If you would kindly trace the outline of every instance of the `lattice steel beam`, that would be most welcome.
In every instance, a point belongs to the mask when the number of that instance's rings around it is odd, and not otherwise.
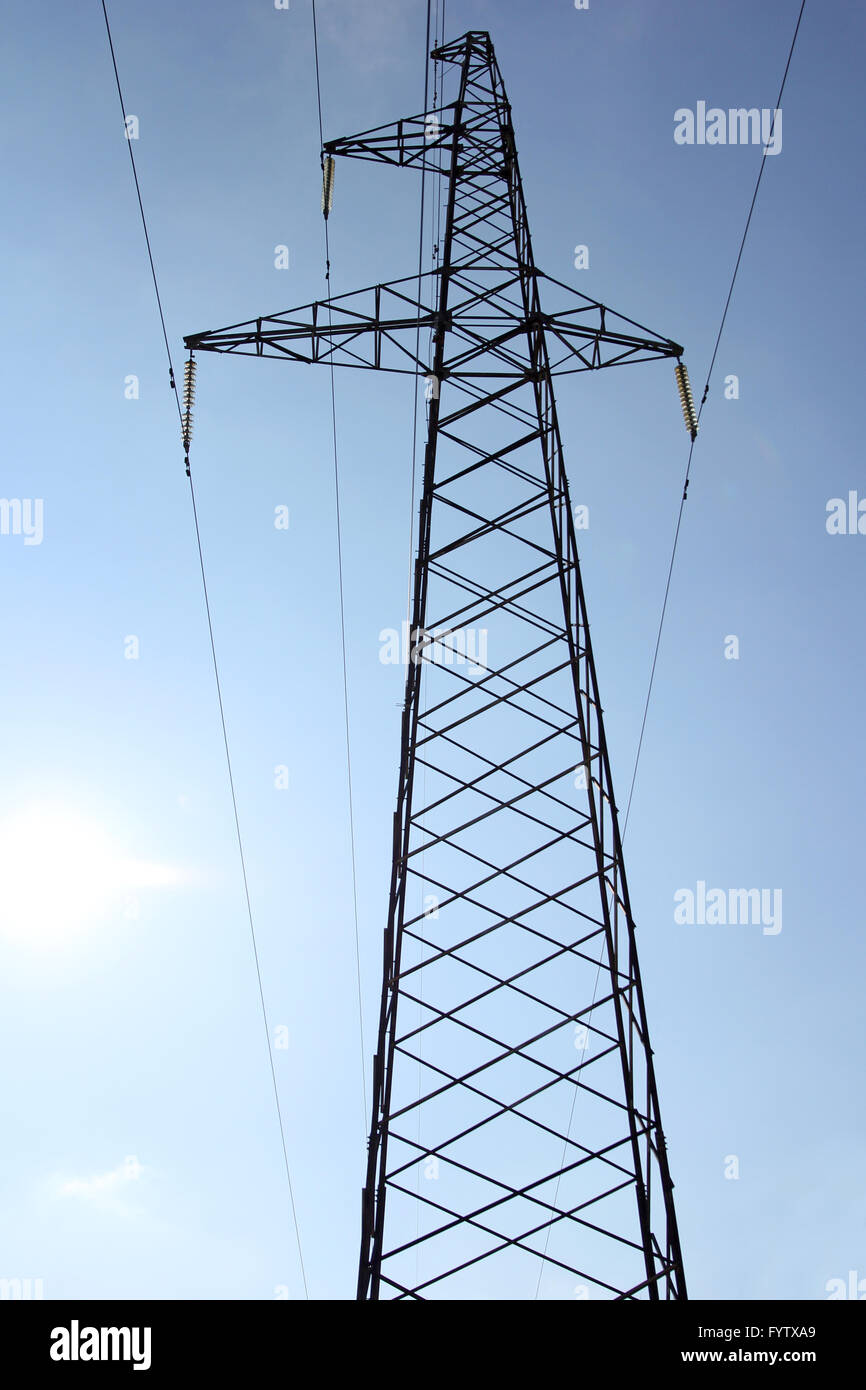
[[[440,266],[419,281],[417,276],[185,339],[189,348],[427,375],[431,379],[390,890],[358,1285],[358,1298],[533,1297],[542,1261],[558,1293],[626,1299],[685,1298],[686,1290],[616,810],[554,395],[553,376],[681,355],[682,348],[540,273],[534,262],[509,105],[489,35],[472,31],[432,56],[457,68],[458,94],[434,122],[424,114],[325,145],[325,153],[432,170],[442,175],[446,207]],[[565,291],[567,308],[551,314],[541,308],[541,285]],[[419,329],[430,336],[422,355],[415,349]]]

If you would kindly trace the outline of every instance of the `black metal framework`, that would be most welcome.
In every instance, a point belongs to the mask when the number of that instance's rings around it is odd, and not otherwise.
[[[687,1297],[605,737],[553,390],[553,376],[679,355],[683,349],[541,274],[534,262],[509,104],[488,33],[470,32],[432,55],[458,69],[459,92],[434,123],[424,115],[326,144],[325,153],[433,170],[446,181],[441,263],[419,283],[417,276],[184,340],[189,348],[337,364],[427,376],[429,404],[390,890],[367,1176],[363,1196],[358,1298],[532,1298],[544,1267],[553,1297],[636,1299]],[[565,310],[551,314],[540,308],[541,282],[567,295]],[[430,358],[416,351],[418,328],[429,330]]]

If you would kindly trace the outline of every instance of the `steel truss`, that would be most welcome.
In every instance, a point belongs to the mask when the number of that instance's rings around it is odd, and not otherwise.
[[[459,72],[458,94],[433,123],[425,114],[326,144],[324,153],[430,170],[444,179],[445,217],[439,268],[420,279],[411,277],[184,340],[190,349],[276,357],[427,376],[429,404],[390,890],[358,1287],[358,1298],[532,1298],[543,1259],[551,1296],[626,1299],[686,1298],[686,1291],[613,790],[553,389],[553,376],[681,355],[682,348],[541,274],[534,262],[509,104],[488,33],[471,32],[433,52]],[[553,314],[541,309],[541,283],[563,292],[565,308]],[[431,356],[417,353],[418,328],[429,341]]]

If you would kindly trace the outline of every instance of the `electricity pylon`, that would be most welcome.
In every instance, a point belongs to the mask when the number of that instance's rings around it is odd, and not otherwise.
[[[627,1299],[687,1297],[608,757],[553,389],[553,376],[681,355],[682,348],[546,276],[535,267],[509,104],[488,33],[470,32],[431,55],[459,71],[457,97],[432,117],[426,113],[324,145],[324,211],[331,209],[334,155],[374,160],[433,173],[445,181],[440,261],[431,272],[184,340],[188,348],[406,373],[427,378],[428,428],[421,494],[383,981],[362,1229],[358,1298],[533,1298],[543,1269],[552,1296]],[[541,308],[541,283],[559,290],[566,306],[556,313]],[[429,337],[430,357],[416,346]]]

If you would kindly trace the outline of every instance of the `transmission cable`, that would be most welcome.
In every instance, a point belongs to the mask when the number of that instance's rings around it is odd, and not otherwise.
[[[417,302],[419,321],[416,328],[415,351],[416,372],[413,381],[413,428],[410,473],[409,550],[407,573],[407,653],[410,660],[413,642],[411,627],[412,616],[414,531],[417,461],[418,421],[418,368],[421,333],[420,317],[423,270],[425,199],[427,176],[426,152],[422,160],[421,177],[417,285]],[[421,1218],[421,1140],[423,1069],[423,1039],[421,1031],[424,1003],[424,978],[422,967],[418,973],[418,1085],[416,1113],[416,1145],[419,1155],[416,1183],[416,1284],[420,1283]],[[425,133],[428,128],[428,114],[432,2],[427,0],[426,11],[424,91],[423,110]],[[423,954],[425,945],[423,917],[419,927],[419,966],[423,966]],[[421,788],[422,804],[426,805],[427,771],[426,764],[422,767]],[[424,850],[422,846],[419,867],[421,885],[424,880]],[[438,389],[438,383],[431,377],[432,390]],[[434,78],[434,111],[436,104],[436,86]],[[438,0],[434,30],[438,22]],[[432,282],[435,291],[437,283],[435,278]],[[429,408],[426,413],[429,428]]]
[[[634,789],[659,651],[677,547],[688,489],[695,438],[693,436],[689,449],[682,496],[680,502],[671,556],[640,735],[621,839],[624,840]],[[764,155],[760,167],[712,355],[697,418],[698,424],[708,395],[710,382],[756,202],[765,164]],[[802,1],[776,105],[779,110],[805,5]],[[561,1167],[564,1163],[572,1127],[577,1097],[581,1084],[578,1080],[574,1086]],[[546,1259],[552,1225],[548,1224],[535,1293],[535,1300],[539,1297],[542,1276]],[[604,946],[597,967],[592,1003],[586,1017],[590,1020],[594,1009],[604,955]],[[561,1171],[557,1178],[552,1206],[557,1205]],[[775,110],[767,143],[772,140],[775,121]]]
[[[670,589],[684,508],[687,497],[695,439],[693,436],[690,446],[666,584],[639,739],[621,838],[625,837],[641,753]],[[766,154],[762,152],[761,162],[720,323],[697,416],[699,423],[708,395],[710,383],[753,215],[766,161]],[[781,108],[781,103],[805,7],[806,0],[801,0],[800,7],[773,115],[767,145],[772,141],[777,111]]]
[[[305,1297],[309,1296],[284,1125],[272,1049],[251,901],[224,707],[194,487],[187,454],[186,462],[207,622],[237,842],[259,994],[290,1203],[291,1212]],[[149,234],[131,140],[127,139],[128,147],[150,267],[168,361],[170,387],[174,395],[182,432],[186,435],[189,412],[181,408]],[[101,1],[122,116],[125,124],[126,113],[106,3]]]
[[[367,1138],[366,1050],[364,1036],[361,962],[357,880],[355,827],[351,751],[347,652],[344,589],[341,502],[337,430],[334,355],[334,344],[332,338],[329,355],[331,414],[333,449],[336,529],[345,733],[354,928],[363,1105],[363,1132],[365,1143]],[[312,16],[318,120],[323,176],[323,203],[325,238],[325,278],[328,296],[328,323],[332,324],[328,206],[326,197],[324,143],[316,6],[316,0],[312,0]]]

